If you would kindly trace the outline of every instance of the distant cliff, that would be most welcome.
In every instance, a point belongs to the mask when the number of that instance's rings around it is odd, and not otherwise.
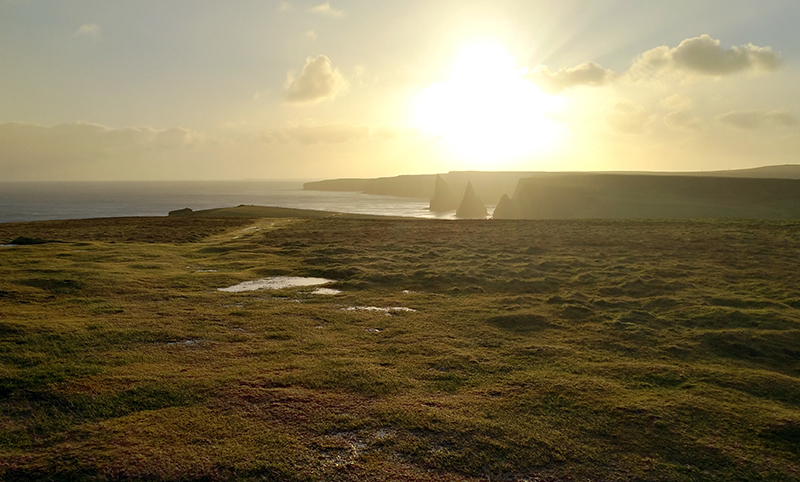
[[[493,218],[498,219],[652,218],[800,218],[800,180],[756,178],[607,174],[542,174],[520,180],[512,198],[505,199],[496,207]]]
[[[695,172],[602,172],[588,173],[506,172],[454,171],[439,175],[452,193],[463,193],[469,181],[473,185],[476,195],[490,205],[496,205],[503,195],[514,193],[520,179],[544,176],[565,175],[627,175],[665,177],[685,176],[696,177],[757,178],[800,179],[800,165],[780,165],[748,169]],[[338,179],[309,182],[304,185],[305,190],[362,192],[366,194],[385,195],[433,200],[437,174],[424,175],[407,175],[366,179]]]
[[[437,174],[429,175],[408,175],[368,179],[341,179],[310,182],[303,185],[305,190],[361,192],[367,194],[385,195],[433,200]],[[438,175],[446,184],[452,193],[463,193],[468,183],[472,183],[476,195],[491,205],[496,204],[503,194],[512,193],[520,179],[536,174],[531,172],[491,172],[469,171],[455,171]],[[448,210],[456,210],[454,206]]]

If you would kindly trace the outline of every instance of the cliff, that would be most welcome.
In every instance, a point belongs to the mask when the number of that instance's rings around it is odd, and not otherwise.
[[[498,205],[494,217],[500,219],[663,218],[800,218],[800,180],[722,177],[604,174],[550,174],[521,179],[510,201]]]

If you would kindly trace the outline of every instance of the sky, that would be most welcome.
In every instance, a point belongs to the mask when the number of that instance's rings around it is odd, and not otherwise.
[[[624,170],[701,171],[800,163],[800,2],[793,0],[626,0],[423,0],[284,0],[0,0],[0,181],[313,179],[388,176],[461,170],[522,171]]]

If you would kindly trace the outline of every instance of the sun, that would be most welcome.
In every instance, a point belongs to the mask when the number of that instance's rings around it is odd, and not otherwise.
[[[449,79],[429,86],[420,93],[414,105],[414,124],[427,134],[440,137],[474,168],[492,170],[529,156],[549,152],[558,144],[561,132],[557,125],[548,116],[559,109],[558,99],[542,92],[532,83],[524,79],[527,70],[516,68],[512,57],[502,45],[489,41],[481,41],[466,47],[457,57]]]

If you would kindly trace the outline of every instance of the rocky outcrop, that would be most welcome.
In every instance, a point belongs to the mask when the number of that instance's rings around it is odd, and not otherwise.
[[[508,195],[504,194],[497,205],[493,212],[492,219],[521,219],[521,211],[518,200],[510,199]]]
[[[173,217],[189,217],[194,215],[193,210],[187,207],[182,209],[170,211],[168,212],[168,216]]]
[[[488,214],[487,210],[484,204],[481,200],[475,193],[471,183],[469,181],[464,196],[456,211],[456,216],[460,218],[478,218],[485,219]]]
[[[455,211],[459,205],[457,197],[452,192],[446,182],[438,174],[435,179],[434,194],[430,201],[429,208],[430,211],[439,213]]]

